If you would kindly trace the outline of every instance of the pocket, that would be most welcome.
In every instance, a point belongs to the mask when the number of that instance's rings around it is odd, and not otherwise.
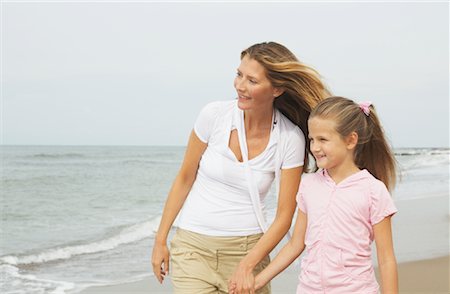
[[[300,285],[309,285],[308,287],[314,286],[321,287],[321,279],[322,275],[321,273],[321,269],[319,265],[322,263],[318,260],[317,259],[315,263],[314,257],[313,257],[311,252],[308,252],[308,255],[302,258],[301,260],[299,281]]]
[[[195,247],[186,240],[185,235],[177,231],[170,242],[170,249],[169,247],[171,270],[172,276],[175,277],[191,276],[195,274],[199,267],[198,262],[199,258],[196,252]]]
[[[177,230],[170,242],[169,252],[172,257],[172,255],[179,256],[183,256],[183,257],[188,259],[193,256],[196,251],[197,247],[196,244],[191,242],[192,240],[190,239],[188,234],[187,234],[183,231]]]
[[[172,260],[176,260],[180,258],[183,260],[195,260],[198,258],[196,257],[197,253],[195,251],[189,250],[182,248],[171,248],[170,251],[171,258]]]
[[[179,247],[175,247],[170,249],[170,257],[172,272],[172,278],[184,278],[188,277],[200,279],[204,279],[205,273],[210,273],[212,269],[217,268],[216,260],[210,256],[207,252],[200,252],[196,250],[191,248]]]
[[[321,243],[317,242],[311,245],[307,246],[306,253],[302,258],[300,262],[300,268],[301,272],[308,272],[311,264],[314,259],[317,258],[318,250],[317,246]]]
[[[338,265],[340,270],[348,277],[353,280],[358,281],[370,281],[372,280],[374,276],[373,267],[370,265],[366,266],[362,265],[361,266],[348,264],[343,256],[343,250],[339,248],[339,260]],[[365,266],[366,267],[370,268],[368,270],[364,270]]]
[[[193,260],[197,259],[201,257],[206,258],[211,258],[212,254],[208,251],[204,250],[195,243],[190,243],[191,240],[187,239],[184,235],[181,235],[177,232],[172,239],[170,243],[170,247],[169,251],[171,258],[176,259],[180,258],[184,260]]]
[[[302,258],[300,262],[301,262],[300,265],[301,271],[307,272],[310,262],[309,259],[310,259],[308,255]]]

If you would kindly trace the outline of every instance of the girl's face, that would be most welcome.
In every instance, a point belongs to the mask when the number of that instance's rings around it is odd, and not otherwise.
[[[238,107],[243,110],[268,109],[272,107],[274,99],[282,93],[278,89],[273,87],[271,83],[267,78],[265,68],[255,60],[247,56],[243,57],[237,71],[237,75],[233,83],[238,95]]]
[[[318,117],[314,117],[308,120],[310,145],[310,149],[314,156],[318,167],[326,169],[330,172],[348,163],[353,164],[353,149],[355,145],[353,140],[343,138],[336,130],[336,125],[334,121],[329,119],[323,119]]]

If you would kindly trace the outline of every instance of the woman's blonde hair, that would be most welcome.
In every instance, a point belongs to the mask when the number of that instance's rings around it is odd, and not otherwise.
[[[342,138],[346,138],[351,132],[356,132],[358,136],[358,141],[354,153],[354,160],[356,165],[361,169],[366,169],[374,176],[383,182],[390,191],[394,188],[396,181],[396,161],[391,148],[388,143],[383,129],[377,114],[373,105],[368,106],[368,115],[363,111],[360,105],[349,99],[342,97],[329,97],[318,104],[316,108],[310,113],[310,119],[314,117],[325,119],[329,119],[335,122],[336,126],[336,130]]]
[[[241,52],[241,59],[247,56],[255,60],[265,68],[267,76],[273,87],[281,88],[284,90],[283,94],[276,98],[274,102],[274,107],[276,108],[303,131],[306,140],[305,153],[305,162],[304,167],[307,172],[308,166],[308,154],[310,154],[309,145],[307,120],[312,109],[322,100],[331,95],[322,81],[317,71],[310,67],[300,62],[295,55],[284,46],[275,42],[265,42],[253,45]]]

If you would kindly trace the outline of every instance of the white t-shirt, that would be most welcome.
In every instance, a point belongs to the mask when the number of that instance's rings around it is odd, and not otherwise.
[[[244,164],[238,161],[235,155],[229,147],[230,131],[238,125],[243,117],[242,111],[237,106],[237,100],[208,103],[201,111],[194,125],[194,130],[199,139],[208,145],[200,161],[197,176],[182,209],[178,219],[178,226],[183,229],[211,236],[245,236],[262,232],[253,208],[246,177]],[[277,146],[283,146],[280,165],[282,169],[287,169],[302,166],[304,161],[305,138],[300,128],[292,123],[279,111],[275,110],[274,122],[267,148],[260,154],[248,161],[258,188],[260,196],[261,206],[265,215],[264,200],[275,177],[276,162]]]

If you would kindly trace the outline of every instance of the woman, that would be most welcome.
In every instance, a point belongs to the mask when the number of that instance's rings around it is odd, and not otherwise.
[[[169,269],[169,250],[167,246],[167,236],[174,221],[183,206],[178,222],[178,228],[171,242],[171,275],[175,293],[227,293],[229,278],[235,287],[240,290],[253,289],[253,275],[259,273],[269,262],[268,254],[289,230],[296,205],[295,198],[304,166],[308,165],[307,118],[312,108],[329,93],[314,70],[304,65],[284,46],[274,42],[268,42],[254,45],[243,51],[234,84],[238,96],[237,100],[210,103],[201,110],[190,136],[183,163],[169,193],[153,248],[152,262],[153,270],[158,281],[162,282]],[[279,185],[277,211],[273,224],[267,227],[264,218],[264,199],[275,178]],[[271,293],[269,284],[257,293]]]

